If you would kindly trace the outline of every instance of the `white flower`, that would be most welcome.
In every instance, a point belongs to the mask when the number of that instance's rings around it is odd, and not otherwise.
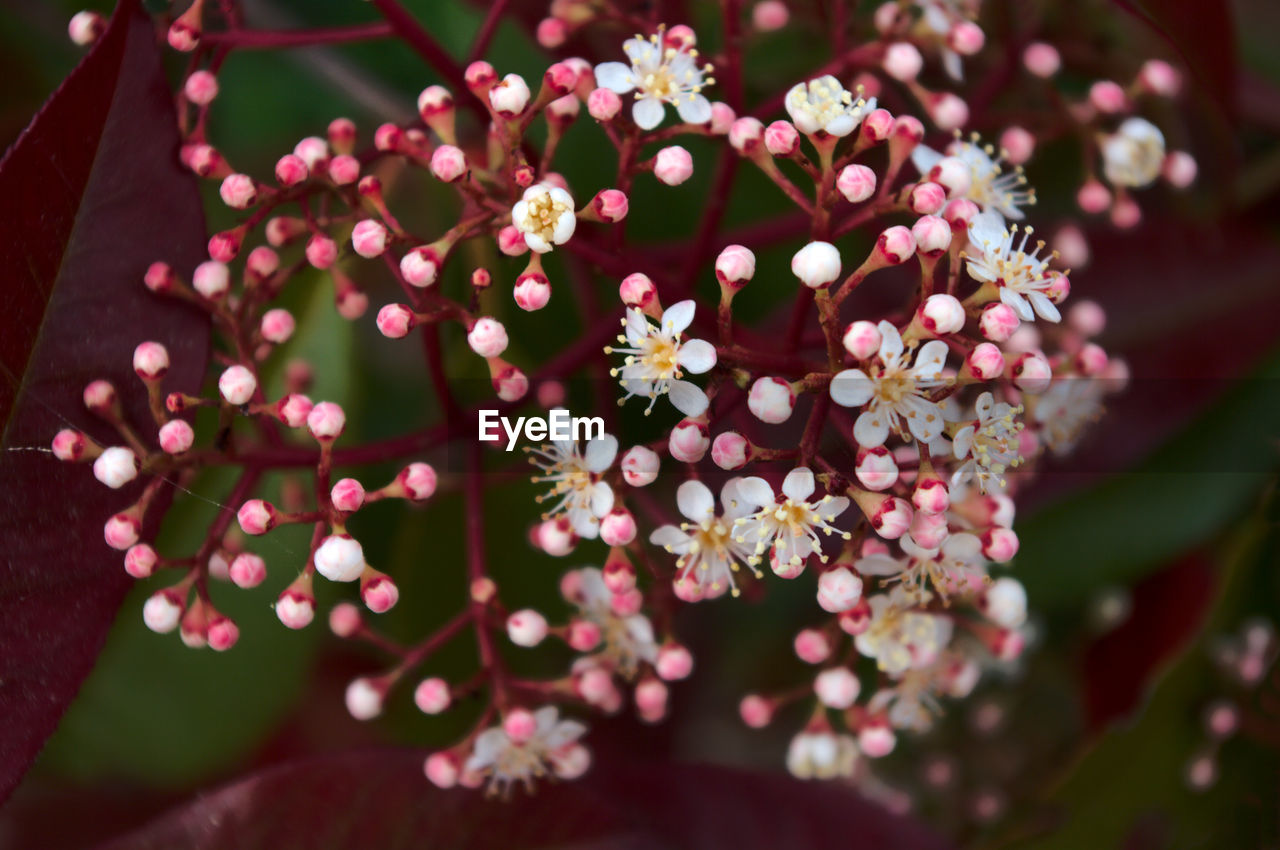
[[[829,731],[803,732],[793,738],[788,749],[786,760],[788,771],[794,776],[801,779],[828,779],[851,776],[858,754],[856,742],[850,735],[837,735]]]
[[[734,477],[725,484],[721,492],[722,513],[716,517],[714,496],[706,485],[696,480],[685,481],[677,490],[677,505],[680,511],[691,522],[659,527],[650,535],[650,542],[678,555],[676,566],[678,571],[677,580],[689,579],[697,583],[706,598],[716,598],[729,589],[735,596],[739,594],[732,574],[739,569],[739,562],[750,563],[755,548],[735,539],[733,535],[736,520],[752,512],[752,506],[741,495],[739,488],[740,479]]]
[[[874,714],[886,713],[890,724],[896,728],[925,732],[931,728],[935,717],[943,712],[937,697],[943,695],[961,699],[971,693],[980,674],[979,666],[971,659],[955,651],[949,650],[928,666],[905,671],[895,683],[876,692],[867,703],[867,711]]]
[[[1060,322],[1061,314],[1045,292],[1054,285],[1057,275],[1049,270],[1049,262],[1056,255],[1038,256],[1046,245],[1041,239],[1029,254],[1026,249],[1028,240],[1033,232],[1032,228],[1025,227],[1020,241],[1016,225],[1005,229],[1003,219],[983,212],[970,224],[970,245],[975,255],[966,257],[969,275],[980,281],[994,284],[998,289],[1001,301],[1014,310],[1022,321],[1032,322],[1037,315],[1050,322]]]
[[[571,600],[578,606],[583,617],[600,627],[602,648],[592,657],[607,661],[609,666],[626,677],[632,676],[641,662],[655,663],[658,653],[658,647],[651,622],[642,614],[620,616],[614,612],[612,605],[613,594],[605,583],[601,570],[594,568],[583,568],[576,571],[576,596]]]
[[[914,0],[914,4],[922,11],[920,20],[923,28],[931,32],[937,39],[944,69],[950,78],[959,82],[963,80],[962,60],[960,54],[949,47],[947,37],[957,22],[965,20],[977,11],[966,14],[958,0]]]
[[[774,564],[795,567],[801,565],[810,554],[817,552],[824,563],[828,557],[822,553],[819,531],[826,535],[837,534],[849,540],[849,533],[840,531],[831,525],[831,521],[849,506],[849,498],[826,495],[814,502],[807,501],[816,489],[814,474],[806,466],[790,471],[783,482],[780,495],[776,496],[767,481],[758,477],[741,478],[738,488],[740,498],[757,509],[749,514],[735,519],[735,541],[755,549],[749,561],[753,566],[761,560],[760,555],[772,545]]]
[[[926,666],[934,661],[949,641],[952,633],[952,623],[950,619],[917,609],[917,605],[928,600],[928,593],[918,596],[900,585],[887,594],[878,594],[867,598],[871,611],[870,623],[866,631],[855,637],[856,649],[863,655],[876,660],[879,669],[892,676],[897,676],[912,668]]]
[[[545,183],[537,183],[526,189],[520,201],[515,204],[512,210],[512,223],[523,235],[527,246],[536,253],[548,253],[555,245],[564,244],[573,234],[576,227],[576,218],[573,199],[565,189]]]
[[[834,377],[829,388],[831,398],[843,407],[866,407],[855,422],[854,437],[859,444],[868,448],[883,445],[891,430],[903,433],[901,419],[905,419],[907,428],[915,438],[929,444],[943,433],[944,415],[938,404],[926,398],[923,392],[949,383],[941,375],[947,352],[947,344],[940,340],[932,340],[924,344],[915,357],[914,365],[909,365],[900,334],[890,322],[882,321],[877,325],[882,337],[878,352],[879,365],[868,367],[872,374],[856,369],[843,370]]]
[[[979,206],[983,212],[993,211],[1008,219],[1021,220],[1026,216],[1020,208],[1035,204],[1035,191],[1026,187],[1027,181],[1020,165],[1006,171],[1003,154],[996,152],[992,146],[979,144],[975,134],[969,141],[957,140],[949,145],[945,154],[921,144],[913,149],[911,159],[921,175],[943,185],[952,197],[964,197]]]
[[[876,109],[876,98],[862,99],[860,88],[857,97],[846,89],[834,76],[826,75],[806,82],[798,83],[789,90],[785,98],[784,105],[792,121],[802,133],[811,134],[823,131],[834,137],[844,137],[853,132],[867,114]]]
[[[557,762],[566,757],[578,746],[577,742],[587,729],[579,721],[559,719],[558,710],[553,706],[546,706],[535,711],[536,730],[531,740],[518,744],[510,738],[501,726],[492,727],[477,735],[471,755],[464,764],[464,771],[489,775],[490,790],[503,792],[514,782],[521,782],[531,789],[535,779],[545,776],[549,767],[557,772]]]
[[[906,559],[895,559],[886,554],[873,554],[854,562],[855,569],[861,574],[886,577],[891,581],[899,581],[909,597],[928,599],[930,584],[945,599],[950,593],[980,590],[986,575],[981,539],[967,532],[949,535],[940,547],[930,549],[918,545],[909,534],[901,537],[898,542],[906,555]]]
[[[623,368],[610,370],[626,393],[620,404],[636,394],[651,398],[645,415],[650,412],[658,396],[669,393],[673,405],[688,417],[697,417],[706,411],[708,400],[704,392],[694,384],[680,379],[684,370],[694,374],[703,374],[716,365],[716,348],[706,341],[695,339],[681,340],[681,336],[694,317],[695,301],[687,300],[673,305],[664,311],[660,324],[653,325],[639,308],[630,307],[624,320],[625,334],[618,337],[618,341],[628,346],[624,348],[605,347],[605,354],[620,353],[626,355]]]
[[[624,42],[623,48],[631,63],[608,62],[595,66],[596,85],[621,95],[634,92],[636,100],[632,112],[633,121],[643,130],[651,130],[663,122],[665,102],[675,105],[682,121],[691,124],[703,124],[711,120],[711,104],[702,94],[703,87],[716,82],[708,76],[714,69],[709,64],[699,67],[696,49],[684,47],[663,47],[663,30],[646,39],[638,36]]]
[[[581,453],[575,440],[558,440],[535,449],[526,447],[526,451],[531,453],[530,462],[540,468],[543,474],[532,477],[535,483],[549,483],[552,490],[536,498],[539,503],[549,500],[558,500],[550,510],[543,514],[543,521],[562,513],[566,514],[575,533],[579,538],[594,539],[599,535],[599,520],[613,509],[614,495],[608,483],[601,480],[601,474],[610,467],[617,453],[618,443],[614,436],[606,434],[600,438],[586,441],[585,451]]]
[[[1103,411],[1104,381],[1082,377],[1067,377],[1052,381],[1050,388],[1041,395],[1029,397],[1027,401],[1031,418],[1039,427],[1038,436],[1055,454],[1062,455],[1071,451],[1083,435],[1086,428],[1102,416]]]
[[[1147,120],[1137,117],[1131,117],[1121,124],[1115,134],[1100,136],[1099,143],[1103,159],[1105,176],[1113,185],[1138,188],[1148,185],[1159,176],[1165,156],[1165,141],[1162,132]]]
[[[1004,402],[996,403],[990,392],[980,395],[976,403],[977,420],[959,429],[953,437],[953,450],[956,460],[966,460],[954,473],[951,480],[953,485],[975,479],[981,492],[985,493],[993,480],[1001,487],[1006,486],[1005,471],[1022,463],[1019,434],[1025,426],[1014,418],[1022,411],[1022,407],[1013,407]]]

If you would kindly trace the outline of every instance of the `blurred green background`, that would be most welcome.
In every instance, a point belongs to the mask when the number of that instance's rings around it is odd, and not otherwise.
[[[902,736],[897,754],[876,769],[887,786],[911,791],[921,818],[972,847],[1274,847],[1280,724],[1274,680],[1256,692],[1239,692],[1217,671],[1210,648],[1253,615],[1273,621],[1280,609],[1274,488],[1280,415],[1273,323],[1256,326],[1277,305],[1280,61],[1270,44],[1280,27],[1274,3],[1244,0],[1229,5],[1241,68],[1232,93],[1199,89],[1161,119],[1173,144],[1189,146],[1201,161],[1202,180],[1188,198],[1155,189],[1140,199],[1149,219],[1133,237],[1097,234],[1093,267],[1073,276],[1075,294],[1113,306],[1105,342],[1132,360],[1140,389],[1148,376],[1177,396],[1172,375],[1142,365],[1179,363],[1189,346],[1221,368],[1197,376],[1215,388],[1195,405],[1125,409],[1123,400],[1083,451],[1105,459],[1088,469],[1054,466],[1020,522],[1024,544],[1014,572],[1029,589],[1038,639],[1018,670],[995,671],[971,701],[950,707],[938,731],[918,741]],[[329,636],[322,613],[352,591],[320,582],[318,623],[297,634],[280,628],[269,605],[296,573],[306,552],[306,532],[287,528],[252,544],[268,561],[270,579],[253,592],[217,585],[214,602],[240,624],[242,639],[232,653],[195,652],[144,630],[139,610],[155,583],[145,581],[125,604],[98,666],[22,788],[0,814],[0,843],[41,834],[43,847],[77,847],[125,829],[194,792],[288,757],[376,743],[429,747],[449,742],[472,720],[474,706],[429,720],[401,689],[380,721],[363,725],[346,716],[341,694],[351,676],[380,669],[381,659]],[[673,690],[674,718],[656,730],[625,719],[594,722],[591,741],[600,753],[718,761],[776,769],[802,715],[783,715],[766,733],[749,733],[736,721],[736,699],[746,690],[795,684],[807,675],[790,653],[790,635],[815,614],[804,583],[770,583],[768,599],[700,605],[683,613],[677,632],[695,647],[700,675]],[[210,138],[238,170],[266,177],[279,155],[341,114],[356,120],[364,141],[380,121],[412,119],[416,94],[439,78],[402,44],[384,41],[329,49],[237,52],[222,70]],[[283,299],[299,318],[300,334],[269,362],[275,392],[288,358],[307,357],[316,372],[312,398],[341,400],[350,415],[349,444],[421,428],[439,417],[417,347],[380,338],[371,320],[380,304],[399,299],[380,267],[348,266],[370,295],[370,312],[356,323],[335,316],[330,282],[319,272],[298,277]],[[378,505],[352,522],[371,562],[397,578],[402,602],[378,623],[403,641],[422,636],[456,610],[464,594],[458,462],[442,450],[426,457],[443,472],[440,493],[423,509]],[[487,266],[496,280],[481,304],[513,329],[508,359],[529,367],[545,361],[614,299],[616,283],[553,255],[548,269],[557,293],[545,312],[520,314],[507,291],[524,262],[499,256],[491,246],[469,246],[440,286],[460,298],[470,267]],[[78,57],[64,30],[78,1],[9,2],[0,12],[0,140],[8,145]],[[487,490],[490,560],[508,605],[562,612],[554,579],[563,569],[603,558],[603,546],[586,544],[565,563],[533,551],[525,539],[535,515],[532,486],[515,476]],[[1078,16],[1075,4],[988,0],[991,38],[1038,18],[1041,31],[1082,46],[1078,68],[1131,76],[1139,57],[1170,50],[1136,20],[1100,1],[1097,15]],[[674,190],[642,176],[631,198],[630,238],[656,244],[692,234],[711,180],[717,145],[693,138],[694,178]],[[818,16],[803,3],[793,28],[748,43],[747,103],[755,103],[813,65]],[[1185,781],[1186,764],[1206,746],[1203,709],[1223,694],[1241,700],[1255,729],[1222,747],[1214,787],[1194,793]],[[1073,146],[1050,144],[1028,169],[1042,200],[1032,219],[1046,229],[1069,217],[1080,170]],[[580,200],[611,184],[614,165],[600,130],[587,118],[571,127],[556,158]],[[399,173],[390,188],[391,207],[415,233],[442,233],[456,208],[451,192],[421,174]],[[166,520],[161,551],[192,552],[232,481],[217,471],[202,477]],[[270,29],[370,21],[366,4],[252,0],[249,21]],[[759,254],[757,279],[735,303],[746,321],[768,320],[794,293],[786,262],[797,245],[785,242]],[[484,11],[456,0],[408,2],[461,60]],[[487,56],[499,70],[537,79],[550,60],[514,22],[503,23]],[[727,226],[765,219],[784,207],[777,191],[749,167],[739,168]],[[478,398],[487,376],[455,327],[442,331],[446,363],[460,396]],[[461,639],[426,669],[459,680],[476,663],[470,643]],[[547,676],[564,669],[568,655],[508,653],[519,668]],[[712,52],[719,40],[714,4],[690,3],[693,23]],[[653,438],[663,422],[621,423],[607,398],[602,408],[630,442]],[[47,817],[68,807],[94,815],[92,829]],[[396,471],[386,466],[345,471],[376,487]],[[841,240],[846,257],[866,251],[865,233]],[[1228,330],[1205,344],[1197,333],[1212,320]],[[211,202],[211,231],[235,221]],[[571,388],[578,405],[594,407],[586,382]],[[708,270],[698,288],[709,300],[718,291]],[[263,495],[276,500],[284,478],[275,476]],[[992,114],[1016,114],[1017,104],[996,102]],[[1065,77],[1078,91],[1091,76]]]

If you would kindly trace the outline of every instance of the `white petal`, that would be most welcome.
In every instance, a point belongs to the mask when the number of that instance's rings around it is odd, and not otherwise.
[[[637,346],[649,335],[651,327],[644,314],[640,309],[633,307],[627,309],[626,320],[626,335],[629,343],[633,346]]]
[[[772,488],[765,479],[754,476],[740,479],[738,487],[739,494],[745,502],[758,507],[768,506],[775,504],[775,498]]]
[[[956,52],[944,49],[942,52],[943,68],[950,78],[958,82],[963,81],[963,67],[961,57]]]
[[[682,333],[691,323],[694,317],[696,304],[693,300],[685,300],[672,305],[663,312],[662,319],[662,326],[663,330],[673,334]]]
[[[633,107],[632,116],[634,121],[641,130],[651,130],[662,122],[665,110],[661,101],[654,98],[646,97],[636,101]]]
[[[969,227],[969,237],[974,246],[981,250],[991,250],[997,248],[1007,235],[1007,229],[1003,217],[996,211],[988,209],[975,216]]]
[[[829,522],[842,513],[850,506],[850,500],[846,497],[834,497],[829,500],[819,500],[814,510],[820,517]]]
[[[791,500],[797,502],[807,501],[816,489],[815,477],[810,469],[806,467],[798,467],[790,472],[785,478],[782,485],[782,492]]]
[[[653,545],[665,548],[669,547],[677,551],[681,551],[676,547],[683,547],[688,545],[692,538],[685,532],[673,525],[665,525],[654,530],[649,537],[649,542]]]
[[[858,123],[857,117],[845,111],[828,122],[824,127],[825,131],[835,137],[843,137],[849,135],[856,127]]]
[[[591,490],[591,511],[597,517],[603,517],[612,510],[614,502],[614,495],[612,490],[606,482],[601,481],[596,483]]]
[[[904,569],[904,565],[898,560],[893,558],[886,554],[874,554],[858,560],[854,563],[854,568],[860,573],[865,575],[884,576],[892,576],[901,573]]]
[[[868,448],[883,445],[889,434],[889,420],[883,411],[866,410],[862,413],[855,422],[853,433],[854,438],[859,445]]]
[[[596,86],[613,91],[618,94],[626,94],[634,89],[632,70],[631,66],[618,62],[606,62],[596,66],[595,71]]]
[[[587,441],[584,459],[588,469],[594,473],[601,473],[612,464],[617,452],[618,442],[614,435],[605,434],[602,438]]]
[[[944,426],[944,420],[941,410],[935,403],[918,396],[907,396],[902,400],[902,405],[915,415],[907,417],[908,427],[913,436],[924,443],[929,443],[941,433]]]
[[[911,160],[916,169],[923,175],[927,175],[934,166],[944,158],[943,154],[925,145],[921,144],[912,149]]]
[[[917,378],[929,379],[937,377],[943,369],[948,351],[948,347],[946,343],[940,340],[931,340],[923,345],[917,355],[913,372]]]
[[[571,211],[566,211],[560,215],[553,230],[552,239],[555,244],[563,244],[571,238],[576,228],[576,217]],[[570,202],[570,208],[573,202]]]
[[[1000,297],[1002,302],[1014,310],[1021,320],[1029,322],[1034,321],[1035,316],[1027,300],[1019,293],[1006,287],[1000,290]]]
[[[711,107],[709,102],[703,95],[694,95],[690,97],[687,96],[681,99],[677,106],[677,112],[682,120],[690,124],[704,124],[711,120]]]
[[[995,406],[994,398],[991,392],[984,392],[978,398],[975,403],[975,410],[980,420],[986,420],[990,419]]]
[[[715,366],[717,359],[715,346],[705,341],[694,338],[683,343],[680,347],[677,359],[678,364],[686,370],[694,374],[703,374]]]
[[[697,417],[702,415],[707,409],[709,401],[704,391],[690,382],[678,380],[669,381],[668,392],[672,405],[682,413],[689,417]]]
[[[968,425],[957,431],[953,439],[953,446],[954,456],[958,459],[964,458],[968,454],[971,447],[975,431],[974,425]]]
[[[886,364],[898,360],[904,349],[902,339],[897,329],[892,323],[882,320],[876,325],[882,336],[882,341],[878,353],[881,360]]]
[[[753,506],[743,495],[741,488],[742,478],[736,477],[726,482],[722,488],[720,498],[723,516],[727,519],[734,519],[753,513]]]
[[[1051,300],[1043,292],[1032,292],[1027,295],[1035,311],[1041,318],[1054,323],[1060,322],[1061,316],[1058,310]]]
[[[550,252],[553,246],[540,236],[530,233],[525,233],[524,238],[527,245],[532,251],[540,254]]]
[[[677,492],[677,505],[681,513],[690,520],[696,523],[700,523],[714,516],[715,502],[713,494],[707,486],[698,480],[689,480],[680,485]]]
[[[973,534],[967,533],[952,534],[943,544],[941,550],[946,557],[970,563],[978,563],[982,545],[980,538]]]
[[[840,406],[852,408],[860,407],[870,401],[874,394],[874,383],[861,369],[847,369],[835,375],[829,387],[829,394],[833,401]]]
[[[557,749],[580,738],[586,731],[586,726],[580,722],[572,720],[565,720],[555,725],[543,738],[543,742],[548,749]]]

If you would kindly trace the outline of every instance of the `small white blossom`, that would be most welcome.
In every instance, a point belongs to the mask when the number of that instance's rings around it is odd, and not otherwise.
[[[1103,400],[1105,389],[1103,381],[1084,377],[1066,377],[1052,382],[1050,386],[1042,395],[1029,397],[1027,401],[1031,418],[1038,426],[1037,434],[1046,446],[1057,455],[1063,455],[1071,451],[1083,435],[1086,428],[1100,419],[1104,411]]]
[[[464,764],[464,771],[488,776],[491,791],[502,792],[517,781],[531,789],[535,780],[546,775],[549,768],[559,775],[558,762],[568,757],[578,746],[577,742],[587,729],[579,721],[559,719],[558,710],[553,706],[546,706],[535,711],[536,731],[531,739],[522,743],[514,742],[501,726],[491,727],[477,736],[470,756]]]
[[[705,412],[709,401],[702,389],[687,381],[681,380],[683,373],[703,374],[716,365],[716,351],[713,345],[701,339],[680,339],[694,317],[695,301],[687,300],[675,304],[665,310],[660,323],[654,325],[639,308],[630,307],[624,320],[625,334],[619,336],[618,341],[628,347],[606,348],[605,354],[619,353],[626,355],[623,367],[610,371],[626,392],[620,404],[636,394],[650,399],[647,415],[659,395],[669,394],[673,405],[688,417],[696,417]]]
[[[877,324],[882,338],[878,352],[879,366],[868,366],[871,374],[861,369],[846,369],[833,378],[829,390],[832,399],[839,405],[852,408],[867,406],[855,422],[854,436],[859,444],[868,448],[883,445],[892,430],[902,434],[902,419],[914,438],[929,444],[943,433],[944,421],[943,412],[937,403],[925,397],[925,391],[947,384],[948,380],[941,376],[947,352],[947,344],[940,340],[932,340],[924,344],[916,355],[913,366],[904,354],[904,346],[898,330],[886,320]]]
[[[1035,204],[1035,190],[1027,187],[1027,180],[1020,165],[1007,169],[1002,152],[998,152],[990,145],[981,145],[976,134],[967,141],[957,139],[943,153],[922,144],[915,147],[911,155],[912,162],[922,175],[948,188],[950,197],[963,197],[978,205],[983,212],[993,211],[1006,219],[1021,220],[1026,216],[1021,208]]]
[[[1061,321],[1061,314],[1045,292],[1055,284],[1057,274],[1049,270],[1049,263],[1057,254],[1038,256],[1045,246],[1043,239],[1037,242],[1032,251],[1027,252],[1027,243],[1034,230],[1026,226],[1019,241],[1016,225],[1005,229],[1003,220],[985,213],[976,216],[970,227],[970,245],[975,255],[966,257],[969,275],[980,281],[994,284],[998,289],[1001,301],[1015,311],[1022,321],[1033,322],[1036,316],[1054,323]]]
[[[1022,463],[1019,434],[1025,426],[1015,418],[1022,410],[1022,406],[1014,407],[1004,402],[995,402],[991,392],[980,395],[976,403],[977,420],[965,425],[955,433],[952,443],[955,459],[965,461],[953,472],[952,485],[976,479],[980,491],[985,493],[993,480],[1000,487],[1006,486],[1005,472]]]
[[[934,661],[950,640],[953,627],[950,619],[919,610],[917,606],[928,599],[927,593],[922,597],[899,585],[887,594],[877,594],[868,598],[871,614],[870,623],[866,631],[856,636],[854,645],[861,654],[876,661],[879,669],[892,676],[897,676],[912,668],[926,666]]]
[[[816,489],[814,474],[806,466],[791,470],[783,481],[780,494],[776,496],[767,481],[758,477],[743,478],[739,484],[739,496],[756,509],[748,515],[735,519],[735,541],[753,547],[754,552],[749,561],[752,565],[759,563],[762,554],[771,546],[775,565],[798,567],[815,551],[824,563],[828,557],[822,553],[819,531],[826,535],[836,534],[847,540],[850,535],[831,526],[831,521],[849,507],[849,498],[826,495],[816,501],[808,501]]]
[[[551,484],[551,490],[537,498],[538,503],[556,499],[553,507],[542,515],[546,521],[562,513],[567,516],[575,534],[580,538],[593,539],[598,536],[600,519],[613,509],[614,495],[609,484],[601,480],[601,476],[613,463],[618,447],[617,438],[606,434],[600,438],[586,441],[585,450],[581,452],[575,440],[558,440],[535,449],[526,448],[532,462],[543,474],[532,477],[533,482]]]
[[[663,122],[665,102],[675,105],[681,120],[690,124],[704,124],[712,119],[711,104],[702,93],[704,87],[715,83],[708,75],[714,70],[710,64],[699,66],[697,60],[698,52],[693,48],[663,46],[663,31],[646,38],[637,36],[624,42],[623,48],[630,61],[630,65],[620,62],[608,62],[595,66],[596,85],[622,95],[634,92],[636,100],[632,112],[633,121],[643,130],[651,130]]]
[[[521,200],[514,205],[512,211],[512,224],[523,236],[528,248],[537,253],[546,253],[552,250],[553,246],[566,243],[576,230],[576,218],[573,199],[565,189],[545,183],[538,183],[525,190]]]
[[[575,572],[575,595],[570,601],[577,605],[583,617],[599,626],[601,635],[601,647],[592,658],[607,661],[607,666],[626,677],[633,676],[641,662],[655,663],[659,649],[650,620],[643,613],[620,617],[612,608],[613,595],[605,582],[601,570],[594,568],[583,568]]]
[[[755,548],[734,538],[735,521],[752,513],[752,506],[741,495],[739,488],[740,479],[734,478],[726,483],[721,492],[722,511],[718,517],[715,512],[715,499],[709,488],[700,481],[690,480],[683,483],[677,491],[677,505],[680,511],[691,522],[659,527],[650,535],[650,542],[678,555],[676,566],[678,571],[677,580],[689,579],[697,583],[706,598],[716,598],[729,589],[736,596],[738,591],[733,575],[739,568],[739,563],[750,563]]]
[[[850,735],[837,735],[831,731],[801,732],[793,738],[788,749],[786,760],[788,771],[794,776],[801,779],[830,779],[852,775],[858,754],[856,742]]]
[[[956,533],[948,536],[941,546],[931,549],[918,545],[909,534],[899,538],[899,544],[907,557],[898,559],[885,554],[873,554],[855,561],[854,567],[860,574],[884,577],[891,581],[899,581],[910,597],[928,598],[930,585],[945,599],[951,593],[974,591],[982,587],[986,574],[981,540],[971,533]]]
[[[891,726],[923,733],[933,726],[934,718],[943,712],[938,696],[964,698],[971,693],[980,674],[980,668],[975,661],[956,651],[947,650],[931,665],[905,671],[893,685],[878,690],[867,703],[867,710],[874,714],[886,713]]]
[[[1113,185],[1136,188],[1141,188],[1151,183],[1159,176],[1165,156],[1165,141],[1160,129],[1141,117],[1132,117],[1123,122],[1115,133],[1099,137],[1099,145],[1102,153],[1104,174]]]
[[[856,95],[845,89],[838,79],[829,74],[806,82],[798,83],[788,91],[784,103],[787,112],[797,129],[806,134],[813,134],[821,131],[836,137],[844,137],[852,133],[866,116],[876,108],[876,98],[865,99],[861,97],[861,89]]]

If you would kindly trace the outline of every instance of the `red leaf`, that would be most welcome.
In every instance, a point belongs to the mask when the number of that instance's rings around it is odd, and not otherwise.
[[[107,378],[116,385],[131,421],[151,435],[145,393],[131,369],[132,348],[150,338],[166,344],[173,362],[166,388],[197,389],[208,357],[208,325],[199,313],[149,294],[140,282],[149,262],[163,258],[187,270],[201,259],[206,234],[195,179],[179,170],[176,120],[152,25],[135,0],[123,0],[105,35],[53,96],[0,163],[0,265],[5,280],[0,355],[6,379],[0,387],[0,420],[6,422],[0,464],[0,687],[0,800],[6,798],[54,728],[94,661],[128,584],[119,554],[104,546],[102,523],[137,497],[141,483],[115,493],[98,484],[84,465],[63,465],[42,451],[60,427],[76,426],[111,444],[119,442],[82,408],[81,390],[93,378]]]
[[[281,850],[288,848],[448,848],[452,850],[519,847],[638,848],[696,847],[700,850],[773,850],[784,847],[919,850],[948,847],[942,839],[838,786],[704,765],[600,766],[582,780],[566,784],[545,783],[532,796],[517,788],[510,801],[489,800],[477,791],[436,789],[421,775],[422,755],[403,750],[320,757],[273,768],[208,795],[99,850],[141,850],[176,847]]]

